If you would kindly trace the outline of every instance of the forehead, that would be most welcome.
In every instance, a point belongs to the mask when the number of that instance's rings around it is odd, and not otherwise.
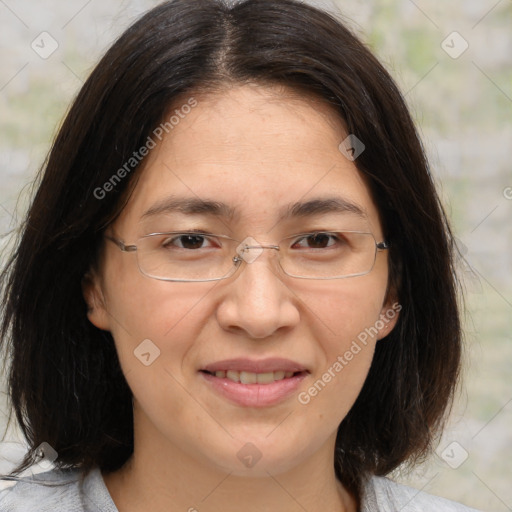
[[[206,95],[194,95],[196,107],[180,111],[179,102],[174,106],[169,116],[175,113],[174,124],[147,156],[132,195],[118,222],[128,228],[147,219],[149,212],[165,209],[167,198],[213,201],[225,204],[224,211],[231,219],[258,227],[281,218],[300,203],[324,197],[337,198],[352,204],[366,216],[370,228],[379,229],[378,213],[362,176],[355,165],[337,149],[347,135],[344,123],[334,110],[324,102],[310,95],[302,95],[287,89],[245,85]],[[183,105],[189,100],[185,96]]]

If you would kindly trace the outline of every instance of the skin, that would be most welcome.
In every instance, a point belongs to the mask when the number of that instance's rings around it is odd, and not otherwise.
[[[390,308],[394,300],[387,300],[388,266],[387,251],[378,252],[373,270],[368,275],[338,280],[300,280],[280,272],[275,251],[265,251],[252,264],[244,263],[234,276],[223,281],[192,283],[165,282],[146,277],[138,270],[135,253],[122,253],[114,243],[106,242],[101,263],[83,288],[90,309],[89,320],[96,326],[112,333],[123,370],[134,396],[134,455],[122,469],[102,476],[119,512],[143,511],[291,511],[357,510],[357,501],[334,476],[333,455],[337,428],[355,401],[367,375],[376,343],[393,329],[397,319],[390,320],[344,368],[305,406],[296,397],[308,389],[350,346],[353,340]],[[191,227],[200,227],[241,240],[250,235],[262,244],[275,244],[285,236],[311,229],[326,229],[333,225],[372,231],[377,241],[383,240],[378,211],[355,164],[344,157],[337,147],[347,134],[337,114],[321,101],[280,87],[244,85],[207,95],[195,95],[198,105],[151,151],[125,209],[108,231],[131,245],[140,237],[169,223],[169,216],[140,220],[144,211],[170,194],[222,201],[237,209],[239,214],[223,220],[201,215],[171,217]],[[206,364],[235,357],[253,358],[284,357],[303,363],[310,372],[294,395],[277,405],[260,408],[238,406],[214,392],[197,371]],[[345,214],[326,214],[277,222],[277,211],[287,203],[336,194],[360,206],[366,213],[365,219]],[[146,367],[134,355],[134,349],[147,338],[160,349],[160,356]],[[244,467],[236,453],[250,441],[263,456],[252,468]]]

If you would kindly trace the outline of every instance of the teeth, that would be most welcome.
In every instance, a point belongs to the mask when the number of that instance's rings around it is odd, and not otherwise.
[[[227,378],[236,382],[240,382],[240,372],[235,371],[231,370],[228,370],[226,374],[226,376]]]
[[[254,374],[257,378],[257,383],[260,384],[267,384],[273,382],[275,381],[273,380],[282,380],[277,378],[276,378],[274,373],[273,372],[269,372],[269,373]],[[283,376],[284,378],[284,373]]]
[[[219,378],[227,378],[235,382],[238,382],[244,384],[268,384],[285,378],[289,378],[293,376],[294,372],[276,371],[277,372],[258,373],[248,372],[244,371],[240,372],[232,370],[226,371],[216,371],[215,376]]]
[[[239,379],[241,383],[246,384],[253,384],[257,382],[257,374],[243,371],[239,373]]]

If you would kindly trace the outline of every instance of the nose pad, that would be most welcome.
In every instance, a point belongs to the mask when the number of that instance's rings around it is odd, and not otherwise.
[[[236,249],[237,255],[234,260],[235,264],[236,263],[241,260],[245,261],[247,263],[252,263],[263,253],[264,249],[274,249],[279,251],[279,246],[273,245],[264,245],[260,244],[257,240],[252,237],[247,237],[238,245]]]

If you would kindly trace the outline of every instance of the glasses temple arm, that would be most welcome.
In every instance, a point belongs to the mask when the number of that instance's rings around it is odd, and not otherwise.
[[[105,235],[105,238],[111,241],[117,245],[122,252],[133,252],[137,250],[137,247],[134,245],[127,245],[123,242],[122,241],[108,235]]]

